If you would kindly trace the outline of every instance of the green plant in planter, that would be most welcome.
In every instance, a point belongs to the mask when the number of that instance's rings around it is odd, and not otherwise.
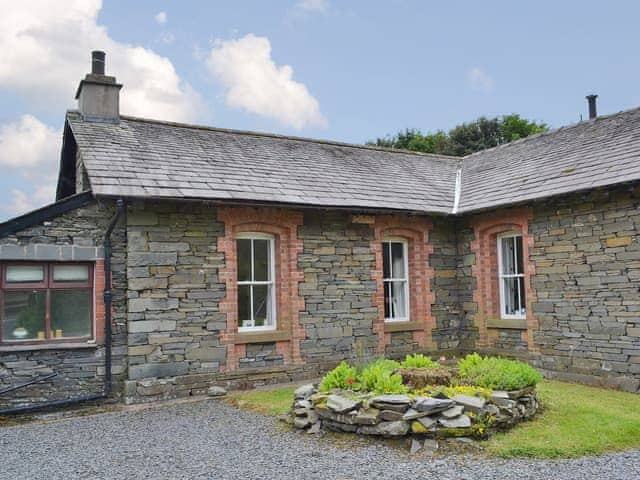
[[[387,373],[378,377],[375,382],[374,386],[373,391],[378,394],[400,394],[408,392],[408,387],[404,385],[401,375],[397,374]]]
[[[402,376],[393,373],[395,369],[399,368],[400,364],[396,361],[380,358],[363,369],[360,376],[362,390],[380,393],[403,393],[408,390],[402,383]]]
[[[422,354],[407,354],[405,360],[401,364],[402,367],[407,368],[433,368],[433,369],[441,367],[440,364],[432,360],[428,357]]]
[[[326,374],[321,381],[319,388],[320,391],[325,393],[335,389],[360,390],[360,382],[357,374],[357,370],[343,361],[335,368]]]
[[[534,386],[542,380],[542,375],[532,367],[523,362],[495,357],[481,357],[479,354],[475,353],[467,356],[458,362],[459,372],[459,376],[462,383],[479,386],[496,390],[517,390],[531,386]]]

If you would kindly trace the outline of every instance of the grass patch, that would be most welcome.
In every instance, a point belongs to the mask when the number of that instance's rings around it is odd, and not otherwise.
[[[488,452],[492,455],[505,458],[516,457],[547,458],[573,458],[588,455],[594,455],[613,451],[640,447],[640,395],[629,393],[554,381],[544,381],[536,387],[543,406],[543,411],[530,422],[523,423],[508,432],[497,434],[488,441]]]
[[[231,394],[227,399],[228,403],[234,406],[252,411],[263,415],[278,416],[289,412],[293,401],[293,393],[298,386],[288,386],[283,388],[268,389],[262,390],[254,390]]]
[[[633,448],[640,448],[640,395],[555,381],[542,381],[536,388],[544,409],[532,421],[523,423],[504,433],[495,434],[486,444],[486,450],[489,455],[505,458],[519,457],[542,458],[571,458]],[[265,415],[278,416],[288,412],[292,404],[295,385],[282,388],[249,391],[231,394],[227,400],[232,405]]]

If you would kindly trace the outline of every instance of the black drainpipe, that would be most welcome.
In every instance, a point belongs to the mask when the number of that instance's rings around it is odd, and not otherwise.
[[[112,302],[111,279],[111,259],[112,253],[111,234],[124,210],[124,200],[118,199],[116,203],[116,212],[109,225],[105,233],[103,244],[105,260],[104,265],[104,283],[105,287],[104,294],[104,301],[105,315],[104,319],[105,337],[105,380],[103,390],[104,397],[106,397],[111,393],[112,373],[112,325],[111,310]]]
[[[112,250],[111,239],[111,235],[124,210],[124,200],[118,199],[116,203],[116,213],[112,218],[105,232],[103,242],[103,246],[105,258],[104,265],[104,299],[105,313],[104,318],[105,348],[105,375],[102,393],[88,395],[67,399],[45,402],[26,406],[0,410],[0,415],[8,415],[28,413],[39,410],[65,406],[96,400],[107,398],[111,391],[112,374],[111,370],[112,360],[111,356],[112,348],[112,336],[111,313],[112,296],[111,287],[111,256]],[[34,382],[29,382],[17,388],[21,388],[31,384]]]

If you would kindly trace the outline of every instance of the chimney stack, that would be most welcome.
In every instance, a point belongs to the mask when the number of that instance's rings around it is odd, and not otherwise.
[[[587,102],[588,100],[589,115],[589,119],[593,119],[597,117],[596,98],[597,100],[598,95],[594,94],[591,94],[586,96]]]
[[[105,75],[105,53],[102,51],[92,51],[92,64],[91,73],[87,74],[80,83],[75,97],[78,101],[78,108],[82,116],[85,121],[90,121],[110,123],[119,123],[119,92],[123,85],[116,83],[115,77]]]
[[[95,75],[105,75],[105,56],[106,58],[105,52],[99,51],[92,51],[92,69],[91,73]]]

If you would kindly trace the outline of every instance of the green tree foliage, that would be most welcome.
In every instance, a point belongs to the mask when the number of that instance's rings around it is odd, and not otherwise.
[[[506,143],[535,134],[547,131],[547,124],[528,120],[516,114],[492,118],[481,117],[472,122],[459,125],[447,132],[440,130],[433,133],[424,134],[418,129],[406,129],[394,135],[366,142],[370,145],[430,153],[462,156]]]

